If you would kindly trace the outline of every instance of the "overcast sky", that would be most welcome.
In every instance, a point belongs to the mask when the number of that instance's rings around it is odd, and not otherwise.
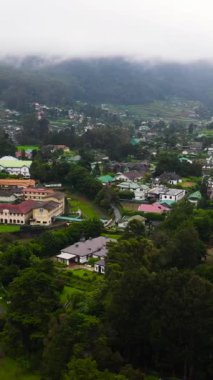
[[[97,56],[120,55],[130,56],[145,59],[150,58],[178,60],[213,59],[213,0],[208,0],[0,0],[0,54],[44,54],[69,56],[73,57],[80,56]]]

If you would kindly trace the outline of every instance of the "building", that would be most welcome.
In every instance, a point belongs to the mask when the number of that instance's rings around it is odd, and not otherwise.
[[[94,270],[96,273],[105,274],[105,260],[100,260],[96,262],[94,268]]]
[[[61,250],[60,254],[56,256],[57,260],[58,261],[67,265],[68,266],[72,263],[76,263],[83,264],[87,262],[91,258],[98,258],[102,260],[106,257],[108,251],[107,247],[107,243],[108,243],[115,240],[105,237],[101,236],[96,238],[78,242]]]
[[[184,198],[185,196],[185,190],[181,189],[168,189],[164,191],[166,192],[161,193],[160,196],[160,200],[161,202],[166,201],[170,201],[177,202]]]
[[[23,202],[19,204],[0,204],[0,223],[7,224],[26,224],[29,220],[31,218],[32,214],[33,207],[35,207],[35,205],[34,201],[29,201],[29,200]]]
[[[50,225],[55,217],[60,215],[63,213],[61,209],[61,205],[57,202],[52,201],[48,201],[46,202],[42,201],[40,202],[35,202],[35,205],[32,210],[32,214],[30,220],[30,225]]]
[[[144,177],[145,171],[131,170],[130,171],[123,173],[119,172],[118,174],[117,172],[116,179],[117,181],[121,180],[122,181],[138,181]]]
[[[174,185],[178,185],[177,184],[182,182],[182,181],[181,177],[174,172],[165,172],[161,174],[156,180],[160,183],[166,183]]]
[[[146,213],[154,213],[161,214],[166,213],[170,211],[170,208],[163,205],[157,202],[156,202],[152,204],[142,204],[138,207],[138,211],[140,211]]]
[[[13,203],[17,201],[18,200],[23,198],[23,193],[22,195],[21,189],[0,189],[0,203]]]
[[[20,160],[14,157],[10,156],[5,156],[0,159],[0,171],[5,171],[12,175],[20,175],[24,177],[25,178],[30,178],[30,167],[32,163],[32,161],[22,160]]]
[[[31,179],[0,179],[0,187],[3,188],[21,188],[34,187],[35,185],[35,180]]]
[[[23,189],[24,199],[27,200],[44,201],[47,205],[47,202],[53,202],[58,205],[55,209],[55,216],[57,216],[63,214],[65,210],[65,197],[63,193],[61,192],[56,192],[50,189],[42,188],[26,188],[28,189]]]
[[[200,191],[197,191],[189,195],[188,199],[189,201],[190,202],[196,206],[197,206],[198,202],[201,201],[202,197],[202,195]]]
[[[160,199],[160,195],[165,193],[168,189],[167,187],[160,185],[162,186],[157,186],[151,189],[147,192],[147,196],[148,198],[152,198],[158,200]]]

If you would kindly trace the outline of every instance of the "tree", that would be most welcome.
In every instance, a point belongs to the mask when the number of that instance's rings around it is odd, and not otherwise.
[[[64,376],[64,380],[86,380],[84,379],[91,380],[124,380],[128,378],[124,377],[126,376],[113,374],[106,371],[102,372],[97,369],[97,365],[95,361],[90,358],[87,358],[83,359],[72,359],[68,366],[70,368],[69,369],[68,373]]]
[[[51,313],[55,311],[58,306],[58,295],[55,281],[53,276],[54,272],[52,261],[42,261],[35,264],[33,267],[27,268],[20,272],[20,275],[14,279],[9,288],[9,294],[10,304],[8,310],[7,320],[4,329],[3,334],[6,351],[16,355],[35,355],[41,352],[43,345],[43,340],[46,334],[47,329]]]

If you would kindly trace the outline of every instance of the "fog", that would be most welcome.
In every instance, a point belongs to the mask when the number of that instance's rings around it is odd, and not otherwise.
[[[0,0],[0,55],[16,55],[37,54],[70,57],[88,57],[123,56],[141,59],[148,59],[188,61],[201,59],[213,60],[213,24],[212,19],[213,5],[212,0],[102,0]]]

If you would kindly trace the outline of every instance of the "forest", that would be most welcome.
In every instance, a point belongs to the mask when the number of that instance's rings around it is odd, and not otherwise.
[[[89,379],[94,380],[144,380],[147,373],[159,374],[156,378],[163,377],[190,380],[210,380],[213,374],[212,359],[212,334],[213,322],[212,318],[213,274],[212,267],[207,260],[207,246],[212,243],[213,220],[211,210],[195,210],[191,204],[182,200],[159,227],[151,232],[147,232],[139,221],[133,221],[116,242],[109,243],[106,276],[92,274],[84,275],[80,279],[71,271],[64,270],[63,266],[54,263],[50,258],[65,246],[84,238],[99,236],[103,231],[102,222],[91,220],[72,225],[62,230],[48,231],[39,236],[24,243],[1,238],[0,274],[1,286],[8,300],[6,313],[0,315],[0,332],[1,349],[7,355],[14,358],[34,370],[39,370],[42,379],[57,380]],[[65,289],[70,289],[69,295],[65,297]]]
[[[199,100],[211,111],[213,107],[213,98],[211,89],[213,84],[213,67],[211,63],[200,62],[187,64],[148,62],[144,61],[140,62],[129,61],[122,58],[82,59],[63,60],[50,63],[39,57],[29,57],[22,59],[11,57],[0,62],[0,98],[9,107],[21,110],[26,110],[28,104],[36,100],[41,103],[67,105],[76,100],[99,104],[103,103],[120,104],[142,104],[151,102],[155,100],[165,100],[174,97],[190,100]]]

